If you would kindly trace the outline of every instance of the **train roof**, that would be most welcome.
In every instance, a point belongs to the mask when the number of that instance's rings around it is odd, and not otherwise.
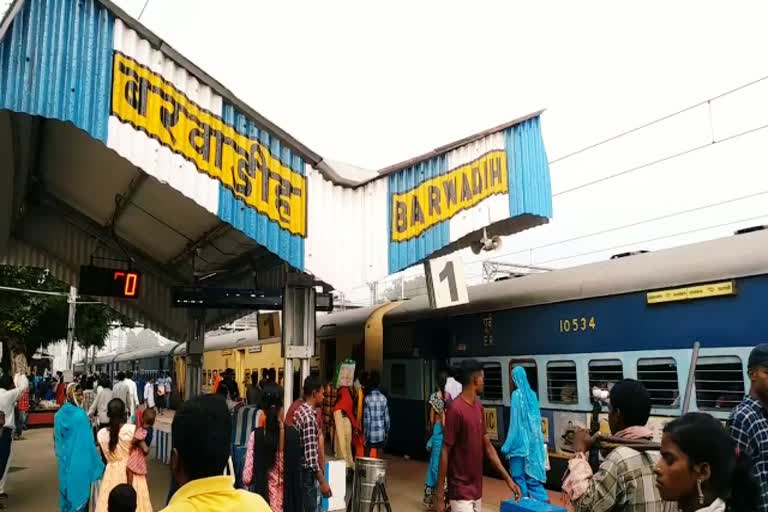
[[[168,344],[162,346],[142,349],[120,353],[114,357],[113,362],[119,362],[156,357],[162,357],[172,353],[178,344]]]
[[[346,334],[354,330],[365,323],[372,313],[376,311],[381,305],[365,307],[324,315],[316,318],[316,332],[318,337],[322,338],[330,336],[337,336]]]
[[[157,357],[173,356],[186,354],[186,343],[178,343],[149,348],[128,351],[96,357],[95,364],[105,364]],[[206,338],[204,351],[223,350],[253,345],[259,343],[264,344],[280,342],[280,337],[267,339],[259,342],[257,329],[237,331],[229,333]],[[85,366],[85,360],[77,361],[76,366]]]
[[[528,275],[469,288],[469,304],[438,311],[432,310],[426,296],[403,302],[400,306],[387,313],[384,318],[386,324],[400,323],[430,316],[447,315],[451,316],[586,299],[727,279],[744,277],[768,273],[768,229],[704,242],[598,262],[565,269]]]
[[[250,330],[235,331],[225,334],[210,337],[206,337],[205,342],[204,351],[224,350],[255,345],[256,344],[266,344],[280,342],[280,337],[266,339],[259,341],[257,329],[248,329]],[[186,344],[179,344],[173,352],[173,355],[185,355],[187,349]]]
[[[383,321],[387,325],[409,322],[425,318],[497,311],[522,307],[609,296],[676,286],[764,274],[768,273],[768,229],[719,239],[542,273],[536,273],[492,283],[469,287],[469,304],[438,310],[431,309],[426,295],[403,301],[384,314]],[[381,306],[375,306],[351,311],[336,313],[318,319],[318,337],[329,338],[363,329],[368,316]]]

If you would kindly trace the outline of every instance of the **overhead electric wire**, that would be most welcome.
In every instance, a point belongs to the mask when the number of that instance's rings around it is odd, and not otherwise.
[[[721,139],[716,140],[670,155],[625,170],[587,182],[553,194],[553,198],[559,196],[597,184],[640,170],[683,156],[687,155],[700,150],[711,147],[717,144],[734,140],[740,137],[748,135],[768,128],[768,123],[740,132]]]
[[[717,95],[684,108],[673,113],[665,115],[654,120],[624,131],[620,133],[584,147],[550,161],[549,164],[554,164],[605,144],[613,141],[630,134],[670,119],[676,116],[703,106],[737,92],[762,82],[768,79],[768,75],[762,77],[741,85]]]
[[[146,0],[143,7],[140,12],[138,17],[137,20],[141,20],[142,17],[150,1],[151,0]]]
[[[639,241],[625,243],[609,247],[578,254],[560,257],[540,262],[538,264],[543,264],[590,255],[634,245],[643,244],[674,237],[681,236],[711,229],[715,229],[745,222],[768,218],[768,213],[760,215],[729,222],[706,226],[689,230],[672,234],[665,235]]]
[[[566,239],[512,252],[505,253],[495,256],[491,256],[487,258],[470,262],[468,264],[480,263],[505,257],[537,250],[608,233],[653,222],[708,209],[732,203],[757,197],[768,194],[768,190],[763,190],[757,192],[687,209],[674,212],[630,223],[576,236],[571,238]]]

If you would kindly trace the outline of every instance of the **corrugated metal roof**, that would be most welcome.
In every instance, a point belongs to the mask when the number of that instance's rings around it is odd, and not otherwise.
[[[452,144],[435,151],[436,156],[426,159],[421,158],[416,165],[402,169],[387,171],[390,197],[401,195],[400,204],[405,212],[402,218],[393,219],[394,200],[389,200],[389,272],[394,273],[423,260],[435,253],[457,250],[479,240],[484,228],[488,227],[488,236],[507,235],[547,222],[552,214],[549,167],[541,136],[539,116],[528,116],[515,124],[467,138],[462,145]],[[437,202],[436,210],[451,204],[446,201],[445,176],[458,176],[451,183],[454,187],[454,204],[460,195],[460,209],[451,215],[438,215],[440,221],[404,239],[397,239],[395,231],[401,222],[409,226],[405,232],[425,224],[425,217],[432,212],[433,191]],[[494,166],[506,165],[501,175],[495,176],[493,170]],[[472,198],[479,193],[480,200]]]
[[[338,186],[327,180],[317,171],[309,170],[308,183],[313,195],[308,205],[310,236],[306,239],[305,252],[305,270],[324,279],[338,289],[347,290],[363,283],[379,280],[388,274],[387,261],[387,211],[385,205],[387,201],[387,184],[385,180],[378,180],[356,189]]]
[[[408,241],[389,244],[389,258],[388,267],[390,274],[404,269],[428,255],[441,249],[450,243],[450,221],[446,220],[428,229],[419,236]],[[448,172],[448,164],[446,155],[439,155],[427,160],[423,160],[414,165],[389,174],[389,195],[403,193],[415,188],[420,184],[430,179],[436,178]],[[392,202],[388,200],[388,220],[387,231],[391,230],[393,219]]]
[[[225,187],[219,187],[219,217],[237,228],[260,244],[268,248],[295,268],[304,270],[304,238],[281,228],[279,224],[249,207],[229,189]],[[302,156],[283,144],[281,140],[272,136],[266,131],[261,129],[242,112],[225,100],[222,117],[225,123],[233,126],[237,131],[253,140],[258,140],[270,150],[271,154],[279,158],[281,162],[299,174],[305,175],[305,163]]]
[[[0,108],[71,122],[105,144],[106,142],[110,94],[113,19],[108,10],[95,0],[64,1],[28,0],[12,22],[0,46]]]
[[[527,215],[535,215],[548,218],[552,217],[551,185],[548,161],[541,133],[540,117],[531,117],[523,122],[515,125],[505,130],[506,151],[509,155],[513,155],[510,189],[510,212],[512,216]]]
[[[109,133],[107,145],[133,164],[162,183],[166,183],[207,210],[214,215],[218,213],[219,182],[198,170],[194,163],[184,158],[145,133],[139,132],[130,124],[121,122],[112,114],[109,121]],[[183,67],[178,65],[140,36],[120,19],[115,19],[114,24],[114,50],[146,66],[152,71],[172,80],[174,86],[202,108],[212,112],[220,113],[222,108],[222,98],[212,89]],[[112,71],[112,52],[109,56],[109,70]]]
[[[546,221],[551,212],[548,170],[538,125],[538,113],[463,139],[410,161],[408,167],[387,169],[384,177],[345,165],[334,171],[328,163],[236,98],[229,91],[107,0],[31,0],[14,3],[10,11],[17,13],[0,44],[0,108],[72,123],[148,174],[247,235],[250,240],[223,252],[234,258],[215,261],[224,265],[237,261],[250,266],[257,243],[299,270],[304,270],[337,287],[346,289],[416,264],[433,253],[461,248],[487,223],[494,223],[494,234],[509,234]],[[410,239],[394,241],[392,235],[392,196],[463,166],[484,147],[507,153],[510,191],[508,206],[497,197],[475,202]],[[177,198],[154,182],[139,187],[113,228],[171,267],[189,267],[192,252],[215,226],[197,211],[175,222],[168,210],[186,210],[172,205]],[[110,198],[125,192],[104,186],[98,201],[87,202],[88,190],[66,190],[66,179],[57,181],[60,198],[103,225]],[[274,163],[278,172],[255,177],[265,161]],[[224,165],[220,162],[223,143],[236,161]],[[260,183],[264,197],[239,189]],[[139,236],[146,217],[157,224]],[[156,207],[138,205],[150,194]],[[73,172],[74,185],[86,175]],[[179,147],[178,140],[189,141],[189,147]],[[358,180],[378,177],[363,186]],[[258,259],[272,268],[275,262]],[[237,236],[224,240],[237,244]]]
[[[539,110],[494,127],[471,135],[439,147],[429,152],[396,164],[391,165],[378,171],[378,175],[385,175],[402,170],[410,168],[422,162],[438,157],[462,146],[486,137],[509,129],[530,119],[540,117],[544,110]]]
[[[0,257],[0,263],[10,265],[48,268],[57,279],[71,283],[78,283],[79,266],[89,264],[91,255],[98,254],[99,241],[87,236],[79,229],[63,220],[59,214],[52,212],[49,216],[28,218],[25,224],[24,242],[12,241],[8,252]],[[189,322],[185,310],[169,308],[170,299],[167,285],[150,272],[144,275],[140,299],[136,301],[126,301],[110,298],[101,299],[111,307],[169,338],[176,339],[186,339]]]

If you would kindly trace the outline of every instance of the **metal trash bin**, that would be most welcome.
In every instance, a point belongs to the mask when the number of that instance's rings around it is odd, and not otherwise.
[[[387,461],[381,459],[362,457],[355,458],[355,465],[352,498],[352,512],[369,512],[371,505],[371,500],[374,487],[379,480],[386,482]]]

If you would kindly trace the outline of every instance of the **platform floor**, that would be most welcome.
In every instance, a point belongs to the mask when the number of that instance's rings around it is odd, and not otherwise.
[[[6,510],[16,512],[55,512],[58,508],[58,486],[57,469],[53,446],[53,430],[49,428],[25,431],[25,440],[14,442],[10,473],[6,488],[9,498],[1,501],[6,505]],[[423,481],[426,467],[425,463],[397,458],[391,458],[388,474],[388,491],[394,512],[413,512],[422,511]],[[149,468],[150,492],[155,510],[160,510],[164,505],[169,487],[170,475],[169,466],[152,461]],[[486,478],[484,482],[484,512],[498,512],[500,500],[510,497],[502,480]],[[552,502],[559,505],[561,499],[559,494],[552,493]]]

